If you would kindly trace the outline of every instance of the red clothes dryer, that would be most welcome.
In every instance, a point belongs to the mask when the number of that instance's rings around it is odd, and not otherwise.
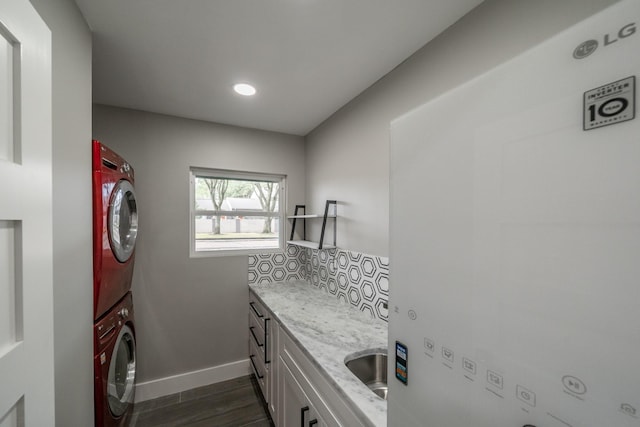
[[[134,263],[134,254],[138,225],[138,218],[134,184],[134,171],[130,164],[113,151],[98,141],[93,140],[93,228],[94,250],[93,258],[94,272],[94,320],[98,319],[119,301],[131,288]]]
[[[94,377],[95,399],[95,427],[118,427],[127,425],[132,414],[135,390],[136,362],[136,350],[133,303],[131,293],[129,292],[94,325]]]

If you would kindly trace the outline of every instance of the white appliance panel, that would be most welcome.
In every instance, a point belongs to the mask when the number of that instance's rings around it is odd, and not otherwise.
[[[394,379],[393,357],[390,362],[389,426],[458,427],[469,425],[485,427],[623,427],[640,426],[640,119],[630,117],[603,127],[583,131],[584,92],[633,76],[640,80],[640,1],[628,0],[619,3],[491,71],[393,121],[391,133],[390,349],[398,340],[409,347],[408,386]],[[588,39],[598,41],[597,49],[581,59],[574,58],[574,49]],[[621,101],[609,103],[608,117],[620,109],[630,113],[632,103],[623,108]]]

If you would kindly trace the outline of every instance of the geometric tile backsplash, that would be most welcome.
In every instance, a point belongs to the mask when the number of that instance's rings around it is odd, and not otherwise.
[[[375,256],[339,249],[314,250],[288,245],[285,253],[249,255],[248,283],[267,283],[277,281],[304,280],[342,301],[383,320],[388,321],[389,269],[388,258]]]
[[[275,253],[254,255],[250,255],[248,259],[249,264],[248,273],[249,284],[262,283],[268,283],[278,281],[306,280],[305,264],[307,255],[305,249],[301,247],[288,244],[285,253]]]

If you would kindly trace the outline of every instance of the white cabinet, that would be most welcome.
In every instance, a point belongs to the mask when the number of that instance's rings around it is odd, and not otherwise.
[[[279,383],[278,404],[281,417],[280,423],[275,423],[279,427],[310,427],[319,426],[336,427],[340,426],[349,427],[359,427],[364,425],[339,395],[336,389],[327,380],[293,339],[281,328],[279,339],[279,367],[280,371],[277,379]],[[309,406],[308,415],[301,418],[301,410]]]
[[[250,291],[250,327],[252,327],[250,335],[250,353],[254,372],[276,427],[363,427],[363,423],[309,358],[287,332],[280,325],[273,314],[258,300],[254,293]],[[257,329],[257,323],[262,319],[264,329]],[[261,338],[264,332],[264,348],[259,345],[263,343]]]
[[[282,400],[281,405],[282,421],[278,426],[313,427],[326,427],[327,423],[321,418],[311,400],[305,393],[302,386],[298,382],[286,363],[282,363],[281,367],[282,371],[281,377],[282,391]]]

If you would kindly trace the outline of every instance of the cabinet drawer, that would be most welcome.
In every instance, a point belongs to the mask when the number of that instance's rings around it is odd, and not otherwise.
[[[262,322],[269,317],[268,312],[265,308],[257,299],[252,293],[250,293],[249,302],[249,310],[250,314],[254,316],[258,321]]]
[[[262,351],[260,351],[252,338],[249,338],[249,353],[250,363],[253,371],[260,386],[263,396],[267,397],[267,374],[268,374],[263,357]]]
[[[253,344],[260,355],[261,359],[266,362],[268,360],[267,353],[267,342],[268,338],[266,330],[263,325],[263,323],[256,320],[254,316],[249,316],[249,339]]]
[[[263,360],[266,364],[270,364],[270,346],[269,327],[271,320],[269,312],[264,307],[261,303],[250,298],[249,317],[249,339],[252,340],[259,351]]]

